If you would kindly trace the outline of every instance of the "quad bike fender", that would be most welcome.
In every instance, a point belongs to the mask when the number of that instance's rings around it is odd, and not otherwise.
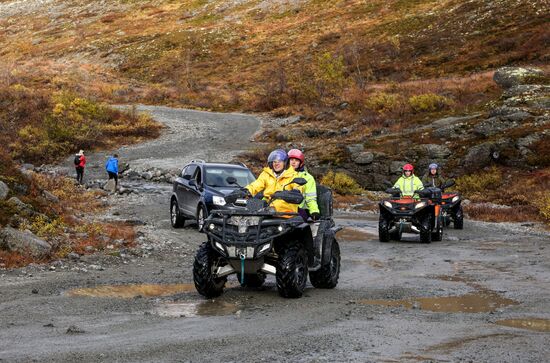
[[[296,227],[291,236],[289,236],[292,240],[298,241],[304,246],[307,252],[309,262],[313,260],[314,250],[314,242],[312,237],[311,226],[307,223],[302,223]]]

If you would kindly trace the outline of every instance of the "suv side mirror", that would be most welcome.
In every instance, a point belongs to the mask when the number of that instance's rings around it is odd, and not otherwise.
[[[196,187],[197,185],[196,181],[195,179],[191,179],[190,181],[189,179],[189,186],[191,186]]]

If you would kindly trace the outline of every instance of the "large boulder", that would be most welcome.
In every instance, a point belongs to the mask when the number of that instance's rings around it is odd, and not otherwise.
[[[435,159],[439,160],[448,158],[452,153],[450,149],[445,145],[431,144],[423,144],[425,145],[420,145],[416,147],[416,151],[420,154],[421,157],[426,157],[430,159]]]
[[[0,181],[0,200],[2,200],[6,199],[6,198],[9,193],[9,188],[4,182]]]
[[[371,164],[374,160],[374,154],[371,152],[360,152],[352,156],[352,160],[357,164],[362,165]]]
[[[22,253],[29,253],[35,257],[41,257],[47,255],[51,250],[51,246],[45,241],[41,239],[29,231],[22,231],[9,227],[4,227],[0,232],[0,248],[5,250]]]
[[[519,85],[532,84],[543,83],[545,79],[544,71],[534,68],[510,67],[503,67],[494,72],[493,79],[501,88],[508,89]]]

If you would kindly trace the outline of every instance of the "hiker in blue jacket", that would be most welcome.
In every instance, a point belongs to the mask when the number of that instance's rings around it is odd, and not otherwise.
[[[114,179],[115,181],[115,188],[119,187],[118,186],[118,170],[119,172],[118,165],[118,156],[119,155],[115,154],[109,158],[106,163],[105,167],[109,177],[109,180]]]

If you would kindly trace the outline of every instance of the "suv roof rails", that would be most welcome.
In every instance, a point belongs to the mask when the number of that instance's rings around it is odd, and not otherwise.
[[[200,159],[194,159],[189,162],[191,163],[202,163],[202,164],[206,163],[204,160]]]

